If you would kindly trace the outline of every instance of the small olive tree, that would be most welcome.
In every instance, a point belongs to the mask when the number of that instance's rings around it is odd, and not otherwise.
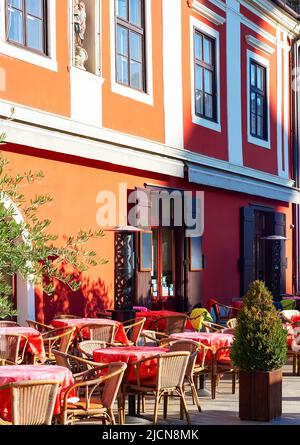
[[[48,228],[51,222],[49,219],[39,219],[39,209],[53,201],[49,195],[39,195],[29,199],[23,192],[23,188],[41,180],[45,176],[41,171],[37,172],[29,171],[20,174],[12,175],[9,171],[7,158],[0,157],[0,319],[16,315],[11,302],[12,288],[7,278],[18,273],[31,284],[43,286],[44,292],[51,294],[54,290],[54,281],[58,280],[76,292],[81,286],[78,276],[90,267],[106,263],[106,260],[98,256],[95,251],[85,247],[88,241],[95,238],[100,238],[104,235],[102,230],[80,230],[75,236],[65,236],[61,246],[57,236],[48,232]],[[0,143],[4,142],[5,136],[3,133],[0,137]],[[23,218],[18,218],[21,214]]]

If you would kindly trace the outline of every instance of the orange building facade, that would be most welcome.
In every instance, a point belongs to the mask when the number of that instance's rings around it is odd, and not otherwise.
[[[191,192],[195,203],[196,192],[202,192],[202,213],[204,232],[194,237],[186,237],[186,226],[177,226],[172,217],[169,225],[165,226],[161,210],[155,224],[148,221],[143,233],[135,235],[134,252],[135,287],[134,306],[186,310],[213,297],[227,303],[243,295],[252,279],[263,279],[275,295],[295,292],[294,237],[293,208],[299,204],[299,193],[294,180],[294,150],[292,139],[291,49],[300,29],[297,19],[269,0],[91,0],[80,2],[69,0],[0,0],[0,109],[3,131],[8,135],[3,150],[12,171],[43,170],[46,179],[27,190],[29,194],[48,193],[54,198],[53,203],[42,211],[52,221],[51,228],[60,238],[84,228],[99,228],[99,213],[105,204],[103,192],[115,196],[117,223],[127,220],[130,204],[124,208],[121,191],[143,190],[150,198],[154,192],[177,193]],[[104,308],[114,308],[114,241],[112,233],[107,232],[104,238],[93,244],[93,248],[109,261],[105,265],[92,269],[82,277],[82,289],[74,294],[60,285],[50,298],[17,277],[16,296],[20,321],[32,317],[48,323],[58,311],[91,317]],[[13,120],[5,121],[12,107],[14,111]],[[136,205],[142,212],[143,203],[137,200]]]

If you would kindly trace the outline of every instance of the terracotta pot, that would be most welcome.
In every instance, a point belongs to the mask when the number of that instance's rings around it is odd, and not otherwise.
[[[282,369],[274,371],[266,372],[259,371],[253,372],[240,371],[239,376],[239,416],[241,420],[269,421],[282,415]]]

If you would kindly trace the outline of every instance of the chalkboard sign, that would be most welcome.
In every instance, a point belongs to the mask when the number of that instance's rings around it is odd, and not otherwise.
[[[152,270],[152,232],[150,231],[145,231],[140,233],[140,271],[148,271],[148,272]]]
[[[190,237],[190,270],[193,271],[200,271],[203,269],[203,265],[202,244],[202,237]]]

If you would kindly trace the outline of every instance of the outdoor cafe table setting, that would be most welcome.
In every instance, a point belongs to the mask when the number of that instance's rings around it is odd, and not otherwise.
[[[15,326],[13,327],[6,327],[0,328],[0,335],[6,335],[13,334],[22,335],[26,337],[28,341],[27,346],[27,353],[31,355],[32,357],[37,358],[43,363],[46,359],[46,355],[42,336],[40,332],[33,328],[27,327],[22,327]]]
[[[101,318],[88,318],[70,319],[67,318],[63,319],[55,319],[51,321],[51,325],[55,328],[67,327],[71,327],[75,326],[78,333],[83,326],[89,324],[105,325],[116,324],[117,326],[117,330],[115,338],[116,341],[125,345],[129,345],[128,339],[123,326],[122,323],[113,320]]]
[[[161,318],[171,316],[178,315],[185,315],[182,313],[173,311],[165,310],[160,310],[154,311],[150,310],[144,311],[145,310],[141,311],[137,311],[134,316],[137,318],[146,318],[146,320],[143,329],[146,330],[151,330],[151,326],[153,322]],[[166,328],[166,321],[164,320],[160,320],[157,327],[159,331],[164,332]],[[186,328],[188,330],[194,330],[192,324],[189,319],[188,321],[187,319]]]
[[[74,379],[70,370],[64,367],[59,366],[47,365],[9,365],[0,367],[0,387],[13,382],[39,380],[56,380],[60,382],[60,386],[55,405],[54,411],[54,415],[60,414],[61,404],[65,392],[70,385],[74,384]],[[0,417],[7,421],[11,421],[11,397],[9,389],[0,389]]]

